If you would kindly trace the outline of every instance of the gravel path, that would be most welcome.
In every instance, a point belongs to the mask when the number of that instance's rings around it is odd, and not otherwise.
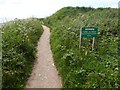
[[[33,70],[31,75],[29,79],[28,80],[27,85],[26,83],[26,88],[62,88],[61,82],[61,78],[59,77],[58,73],[54,64],[54,62],[50,46],[50,29],[48,27],[44,26],[42,26],[44,30],[44,31],[38,43],[37,51],[38,49],[37,58],[37,59],[33,68]]]

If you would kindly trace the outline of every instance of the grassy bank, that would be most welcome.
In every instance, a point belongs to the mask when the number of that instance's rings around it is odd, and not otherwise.
[[[37,42],[41,35],[43,31],[42,28],[41,24],[41,20],[36,18],[29,18],[31,19],[17,20],[8,22],[0,29],[2,32],[2,57],[3,79],[3,88],[23,88],[28,77],[31,71],[33,63],[34,63],[36,51]]]
[[[116,88],[119,86],[118,83],[118,59],[119,61],[118,52],[118,33],[117,35],[118,29],[118,11],[117,9],[107,8],[97,8],[99,9],[80,7],[67,7],[60,10],[56,13],[49,17],[44,21],[50,28],[51,26],[51,44],[52,50],[57,68],[62,78],[63,87],[68,88]],[[87,39],[83,38],[83,45],[81,50],[79,50],[79,42],[80,28],[85,26],[94,26],[99,28],[99,31],[97,39],[97,50],[93,51],[91,49],[91,44],[92,40],[91,38]]]

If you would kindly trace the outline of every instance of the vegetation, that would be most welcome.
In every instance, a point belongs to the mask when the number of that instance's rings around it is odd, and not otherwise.
[[[118,27],[118,11],[117,9],[109,8],[97,8],[99,9],[80,7],[66,7],[49,17],[45,19],[44,23],[50,27],[51,27],[51,46],[55,61],[55,64],[62,78],[63,87],[66,88],[115,88],[119,87],[118,80],[118,61],[120,58],[118,55],[118,33],[117,35]],[[91,49],[91,43],[92,39],[90,38],[83,38],[83,45],[80,51],[79,46],[79,42],[80,28],[85,26],[94,26],[99,28],[99,31],[97,39],[97,49],[93,51]]]
[[[11,21],[6,23],[5,24],[1,29],[0,27],[0,31],[2,31],[2,57],[3,79],[2,84],[3,82],[3,88],[17,88],[22,89],[25,85],[26,80],[27,82],[27,78],[28,78],[32,68],[34,60],[35,60],[36,48],[38,39],[39,39],[41,34],[42,34],[41,20],[40,20],[36,18],[29,18],[31,19],[20,20],[16,19],[15,21]]]

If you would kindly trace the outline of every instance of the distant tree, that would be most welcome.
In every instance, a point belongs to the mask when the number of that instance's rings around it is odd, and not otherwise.
[[[104,10],[101,6],[100,8],[96,8],[99,10]]]

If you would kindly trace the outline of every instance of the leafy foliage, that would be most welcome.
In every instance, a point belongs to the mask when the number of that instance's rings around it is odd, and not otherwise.
[[[64,88],[116,88],[119,86],[118,83],[118,61],[120,57],[118,57],[118,50],[117,52],[118,46],[118,33],[117,35],[118,29],[118,21],[117,17],[118,17],[117,13],[117,9],[107,8],[101,8],[95,9],[91,8],[79,7],[67,7],[62,9],[53,15],[47,18],[44,22],[52,29],[51,32],[51,42],[52,50],[54,55],[55,63],[60,74],[62,78]],[[79,50],[79,40],[80,28],[85,26],[94,26],[99,28],[99,33],[97,39],[97,50],[92,51],[91,48],[91,43],[92,39],[90,37],[89,39],[83,38],[83,45],[81,50]]]
[[[1,28],[2,34],[2,55],[3,79],[3,88],[23,88],[28,77],[31,71],[33,63],[34,63],[36,50],[37,42],[39,38],[42,33],[41,20],[40,20],[36,18],[29,18],[31,19],[19,20],[11,21],[7,23]]]

